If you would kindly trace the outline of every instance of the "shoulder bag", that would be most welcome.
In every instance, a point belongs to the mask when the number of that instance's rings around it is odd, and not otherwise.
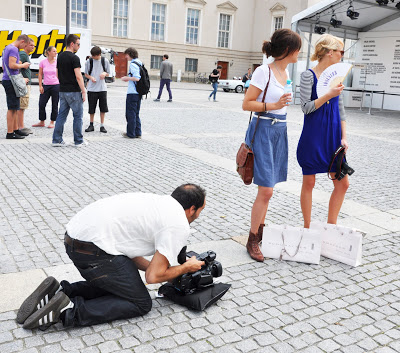
[[[3,66],[4,66],[6,70],[12,84],[17,97],[22,97],[28,94],[28,90],[25,79],[22,75],[23,74],[19,73],[15,75],[11,75],[8,68],[6,63],[5,62]],[[3,52],[3,57],[4,55],[4,50]]]
[[[245,185],[249,185],[252,183],[254,171],[254,155],[252,150],[252,146],[254,142],[255,136],[256,131],[259,123],[260,117],[259,119],[259,115],[257,121],[254,131],[250,146],[248,146],[244,141],[241,145],[237,153],[236,158],[236,169],[239,175],[242,179]],[[271,73],[271,69],[269,67],[269,77],[268,82],[264,91],[262,103],[264,103],[267,90],[269,85]],[[252,112],[250,113],[249,126],[252,118]]]

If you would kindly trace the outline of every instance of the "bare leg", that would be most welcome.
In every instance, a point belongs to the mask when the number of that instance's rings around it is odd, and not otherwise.
[[[7,113],[7,132],[9,133],[13,133],[15,129],[14,127],[15,123],[17,120],[17,111],[15,110],[8,110]]]
[[[93,123],[94,121],[94,115],[96,114],[90,114],[90,122]]]
[[[101,124],[104,124],[105,116],[105,112],[100,112],[100,118]],[[93,121],[92,119],[91,121]]]
[[[19,111],[15,110],[13,116],[13,128],[14,132],[16,129],[17,131],[19,127],[18,124],[18,112]]]
[[[334,188],[329,203],[328,219],[327,223],[336,224],[339,213],[345,197],[345,195],[349,186],[349,179],[347,174],[343,179],[339,181],[337,180],[333,180]],[[334,177],[335,173],[331,173],[331,177]]]
[[[303,175],[303,182],[301,192],[300,200],[304,223],[304,228],[308,228],[310,227],[312,207],[312,193],[315,183],[315,175]]]
[[[269,201],[273,194],[273,188],[269,187],[265,187],[259,186],[258,189],[258,193],[255,201],[252,208],[251,219],[251,233],[257,234],[260,224],[264,224],[266,215],[268,209]]]
[[[18,119],[18,125],[19,129],[25,128],[24,127],[24,112],[25,110],[23,109],[19,109],[21,110],[17,111]]]

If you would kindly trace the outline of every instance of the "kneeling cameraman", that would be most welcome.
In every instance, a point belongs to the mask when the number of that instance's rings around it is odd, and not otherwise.
[[[66,226],[65,245],[67,254],[86,281],[71,283],[64,280],[60,284],[52,277],[48,277],[24,302],[18,312],[17,321],[29,329],[38,328],[44,329],[61,320],[66,327],[95,325],[114,320],[131,318],[146,314],[151,310],[152,302],[147,289],[140,277],[138,270],[144,270],[147,283],[158,283],[171,280],[183,274],[199,270],[204,263],[193,256],[181,265],[170,266],[175,262],[180,251],[186,245],[190,230],[189,224],[198,218],[205,205],[205,191],[199,186],[192,184],[186,184],[175,189],[171,196],[142,193],[126,193],[99,200],[87,206],[76,214]],[[144,259],[147,255],[154,255],[151,261]]]

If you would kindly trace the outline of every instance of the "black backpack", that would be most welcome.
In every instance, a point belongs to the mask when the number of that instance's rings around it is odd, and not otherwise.
[[[132,62],[138,66],[139,66],[140,72],[140,76],[141,76],[140,80],[135,82],[136,86],[136,89],[139,95],[144,96],[142,95],[146,95],[146,99],[147,99],[147,95],[150,90],[150,81],[147,69],[146,69],[144,65],[145,64],[141,65],[136,62]]]
[[[92,72],[93,68],[93,58],[89,58],[89,70],[88,75],[90,76]],[[107,72],[105,65],[105,58],[103,57],[101,57],[101,62],[104,72]]]

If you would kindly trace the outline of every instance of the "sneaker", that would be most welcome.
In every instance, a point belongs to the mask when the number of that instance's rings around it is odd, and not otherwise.
[[[6,138],[7,139],[23,139],[26,137],[17,134],[13,132],[14,133],[7,133]]]
[[[133,138],[141,139],[143,137],[140,135],[138,135]]]
[[[125,138],[131,139],[129,138],[132,138],[128,136],[127,133],[123,132],[125,133],[120,134]]]
[[[214,99],[213,102],[218,102],[218,101]]]
[[[17,129],[19,130],[14,130],[14,132],[16,135],[25,136],[23,137],[29,136],[29,133],[25,132],[22,132],[24,131]]]
[[[85,140],[83,140],[83,142],[79,144],[74,144],[73,146],[77,148],[88,146],[89,143]]]
[[[172,99],[168,99],[167,102],[172,102]]]
[[[104,126],[101,126],[100,128],[100,132],[105,133],[107,133],[107,131]]]
[[[85,129],[85,132],[93,132],[94,130],[94,126],[93,125],[89,125],[87,129]]]
[[[71,302],[69,298],[66,294],[62,292],[58,292],[45,306],[35,312],[30,316],[26,320],[23,326],[24,329],[31,329],[38,328],[44,330],[60,321],[60,315],[64,308],[66,308]]]
[[[55,147],[67,147],[68,145],[69,144],[63,141],[59,142],[61,143],[54,143],[53,141],[52,146]]]
[[[45,279],[32,293],[22,304],[18,311],[16,320],[19,324],[23,324],[27,318],[33,314],[36,311],[44,307],[50,300],[54,296],[56,291],[60,288],[60,284],[55,278],[50,276]]]
[[[20,131],[25,133],[32,134],[33,134],[33,131],[30,129],[26,127],[25,127],[21,129],[20,130]]]
[[[156,102],[160,102],[160,99],[157,98],[153,100]]]
[[[209,102],[211,98],[212,97],[208,97]]]

